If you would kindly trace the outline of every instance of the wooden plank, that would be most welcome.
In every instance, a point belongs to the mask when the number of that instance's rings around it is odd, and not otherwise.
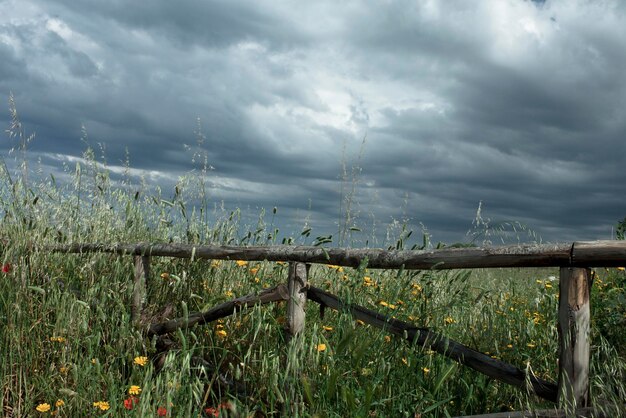
[[[604,266],[608,267],[626,264],[626,241],[594,241],[562,244],[522,245],[478,248],[455,248],[436,250],[402,250],[327,248],[304,246],[253,246],[249,247],[227,246],[195,246],[183,244],[74,244],[50,246],[48,250],[67,253],[106,252],[133,255],[144,255],[189,258],[216,259],[259,261],[278,261],[312,263],[325,263],[357,268],[367,258],[369,268],[442,269],[507,267],[583,266],[587,267]]]
[[[151,325],[148,331],[148,336],[161,335],[167,334],[175,331],[179,329],[184,329],[203,324],[228,316],[247,307],[275,302],[288,300],[288,291],[286,286],[283,284],[265,290],[257,294],[251,294],[225,302],[210,309],[204,312],[198,312],[190,314],[187,318],[180,318],[171,320],[161,323]]]
[[[532,374],[528,375],[522,370],[499,360],[493,358],[431,331],[426,328],[418,328],[411,324],[395,319],[386,316],[358,305],[347,304],[337,297],[316,287],[309,286],[306,296],[311,300],[333,309],[347,311],[351,313],[353,317],[385,331],[405,339],[412,343],[419,344],[497,380],[525,389],[528,381],[532,391],[541,398],[554,402],[557,400],[557,384],[539,378]]]
[[[559,372],[559,404],[568,409],[584,407],[589,407],[589,373],[590,351],[590,302],[591,270],[583,268],[560,268],[560,274],[558,324],[560,343]]]
[[[580,267],[623,267],[626,263],[625,249],[626,247],[626,241],[622,240],[599,240],[597,241],[575,242],[572,247],[572,255],[571,266]]]
[[[147,296],[147,281],[149,280],[150,270],[150,257],[138,255],[134,257],[135,273],[133,283],[133,289],[131,305],[131,321],[134,326],[139,326],[141,315],[145,305]]]
[[[288,287],[289,297],[287,307],[287,317],[285,329],[286,333],[287,341],[303,330],[305,323],[305,311],[304,309],[307,298],[306,292],[308,275],[309,265],[302,263],[295,262],[289,264],[288,283]]]

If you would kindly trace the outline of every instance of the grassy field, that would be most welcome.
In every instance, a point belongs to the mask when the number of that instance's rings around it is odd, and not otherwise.
[[[119,417],[196,416],[442,417],[552,406],[523,390],[499,383],[420,347],[413,346],[356,321],[342,312],[327,312],[322,321],[315,303],[308,304],[305,334],[286,345],[283,338],[284,304],[252,308],[233,317],[170,335],[168,355],[154,358],[160,347],[129,324],[133,269],[131,258],[102,254],[76,255],[52,254],[42,249],[45,244],[77,242],[168,242],[243,245],[280,243],[278,230],[266,226],[263,218],[249,228],[241,224],[239,213],[209,208],[204,172],[182,179],[171,195],[128,182],[113,183],[105,166],[95,163],[92,151],[86,151],[87,164],[67,172],[63,185],[51,176],[29,181],[28,166],[13,175],[5,167],[0,180],[1,243],[0,304],[0,376],[2,380],[0,408],[5,416]],[[355,303],[434,330],[481,351],[549,380],[557,380],[557,271],[548,269],[503,269],[449,272],[348,269],[319,265],[311,270],[312,283]],[[154,258],[145,319],[146,324],[206,309],[224,301],[287,281],[287,265],[267,262],[206,261]],[[625,273],[618,269],[598,269],[595,274],[592,303],[593,328],[591,393],[594,405],[601,406],[626,400]],[[312,243],[316,240],[305,230],[284,242]],[[387,245],[409,247],[406,231]],[[198,209],[189,208],[189,201],[202,201]]]

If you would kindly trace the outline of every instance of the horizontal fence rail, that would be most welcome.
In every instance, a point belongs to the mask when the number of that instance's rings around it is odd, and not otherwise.
[[[124,255],[161,256],[181,258],[262,261],[275,261],[313,263],[323,263],[356,268],[365,262],[368,268],[391,269],[448,269],[514,267],[615,267],[623,265],[626,258],[626,241],[588,241],[562,244],[519,245],[496,247],[447,248],[435,250],[399,250],[326,248],[310,246],[252,246],[248,247],[175,244],[77,244],[57,245],[48,247],[49,251],[72,253],[106,252]]]

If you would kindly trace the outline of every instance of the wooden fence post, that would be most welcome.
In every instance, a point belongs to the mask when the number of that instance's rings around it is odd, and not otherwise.
[[[138,326],[147,296],[147,281],[149,280],[150,270],[150,256],[135,256],[134,259],[135,272],[133,284],[133,290],[131,306],[131,321],[134,326]]]
[[[558,391],[558,404],[567,409],[589,407],[589,373],[590,351],[590,301],[591,271],[587,268],[578,268],[560,267],[558,326],[560,344]]]
[[[308,276],[310,265],[298,262],[293,262],[289,264],[288,283],[288,292],[289,296],[287,306],[287,315],[285,328],[287,341],[303,330],[305,322],[305,313],[304,309],[307,298],[306,292]]]

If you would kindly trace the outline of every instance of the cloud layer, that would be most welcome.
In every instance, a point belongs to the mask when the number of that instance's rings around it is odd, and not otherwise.
[[[14,94],[23,123],[38,134],[31,151],[53,165],[82,155],[81,124],[86,128],[91,142],[105,143],[109,165],[123,165],[128,150],[133,168],[147,171],[166,188],[194,166],[185,144],[194,144],[198,117],[205,140],[202,146],[213,168],[213,199],[244,208],[278,207],[286,228],[300,229],[306,215],[319,232],[333,233],[354,183],[353,206],[355,226],[383,228],[394,219],[406,219],[418,230],[423,224],[437,241],[463,241],[481,201],[485,218],[523,222],[547,240],[611,238],[611,226],[626,215],[624,163],[626,148],[626,9],[621,2],[492,0],[483,2],[393,1],[377,5],[365,2],[270,2],[189,0],[153,3],[52,0],[4,0],[0,2],[0,96]],[[8,127],[9,113],[0,114],[0,122]]]

